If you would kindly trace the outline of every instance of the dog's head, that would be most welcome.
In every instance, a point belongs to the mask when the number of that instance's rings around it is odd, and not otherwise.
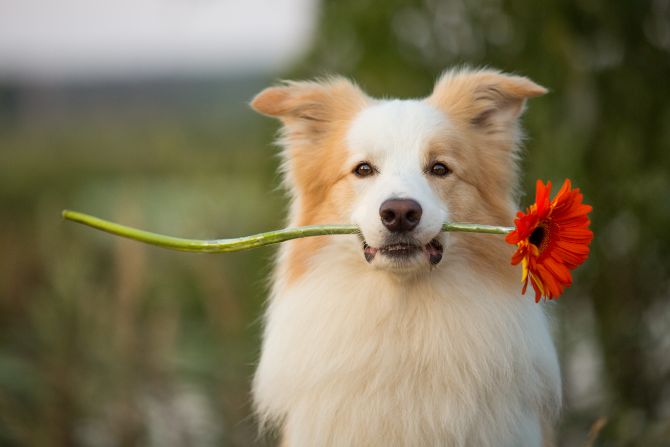
[[[317,82],[291,82],[264,90],[252,102],[252,107],[260,113],[279,118],[284,125],[281,141],[284,151],[286,181],[294,199],[291,220],[293,226],[333,223],[354,223],[361,227],[363,241],[359,256],[375,268],[398,271],[415,271],[437,265],[450,250],[454,253],[477,249],[472,244],[458,243],[458,238],[440,232],[445,221],[509,224],[514,210],[514,193],[517,181],[516,162],[520,133],[518,119],[524,109],[526,99],[543,94],[546,90],[528,79],[488,70],[457,70],[448,72],[439,79],[430,97],[417,100],[383,100],[370,98],[356,86],[344,78],[333,78]],[[323,240],[302,240],[293,246],[294,256],[303,260],[324,244]]]

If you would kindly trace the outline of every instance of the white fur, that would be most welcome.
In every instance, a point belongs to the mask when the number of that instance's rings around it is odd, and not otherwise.
[[[424,212],[413,236],[424,244],[439,235],[443,223],[448,220],[447,204],[443,203],[431,188],[424,172],[428,161],[424,155],[430,141],[449,129],[449,124],[443,113],[422,101],[414,100],[385,101],[363,110],[355,119],[348,134],[348,142],[351,164],[361,161],[370,161],[379,170],[379,174],[357,181],[358,194],[354,207],[352,222],[360,226],[365,239],[371,245],[377,247],[383,245],[383,240],[387,233],[379,217],[379,207],[385,200],[395,198],[409,198],[415,200],[421,205]]]
[[[404,274],[373,268],[364,261],[359,240],[354,236],[332,237],[312,258],[306,273],[289,285],[283,277],[276,278],[267,314],[262,355],[254,381],[254,401],[263,425],[282,427],[285,446],[540,446],[542,442],[541,419],[554,414],[560,405],[560,372],[543,309],[515,288],[495,283],[493,279],[477,274],[467,259],[454,254],[435,268]],[[362,227],[366,240],[380,244],[385,233],[378,216],[380,202],[390,197],[410,197],[420,202],[425,212],[416,236],[425,242],[436,236],[449,211],[427,182],[424,170],[426,145],[432,136],[449,128],[449,123],[437,110],[417,101],[390,101],[371,106],[355,119],[347,138],[352,162],[372,160],[381,172],[376,178],[360,179],[351,219]],[[278,260],[285,263],[285,247]]]

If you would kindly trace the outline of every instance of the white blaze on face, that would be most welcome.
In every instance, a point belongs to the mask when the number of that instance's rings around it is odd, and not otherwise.
[[[353,166],[360,162],[367,162],[378,171],[372,176],[356,179],[355,186],[357,194],[351,220],[360,227],[367,243],[375,248],[384,246],[390,233],[381,221],[379,210],[382,203],[389,199],[412,199],[419,203],[422,209],[422,216],[418,225],[411,233],[411,237],[425,245],[440,234],[441,227],[448,217],[447,205],[440,198],[431,185],[426,170],[430,168],[428,154],[431,142],[447,131],[451,127],[444,113],[420,100],[392,100],[379,102],[361,111],[353,121],[347,136],[347,142],[350,155],[349,164]]]

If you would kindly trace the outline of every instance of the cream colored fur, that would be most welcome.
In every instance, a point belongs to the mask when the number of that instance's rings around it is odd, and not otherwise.
[[[444,259],[437,267],[417,266],[405,272],[372,267],[363,259],[360,240],[355,236],[333,236],[314,243],[298,242],[281,247],[273,288],[266,314],[262,353],[253,384],[254,402],[262,428],[278,428],[285,446],[539,446],[550,442],[550,430],[561,403],[560,371],[543,307],[520,295],[517,270],[508,264],[508,249],[498,236],[438,235],[445,246]],[[486,193],[477,193],[470,184],[450,186],[431,179],[422,187],[422,147],[416,147],[417,157],[402,162],[413,179],[418,201],[439,201],[442,214],[460,219],[502,214],[511,220],[513,185],[495,197],[499,205],[485,205]],[[322,193],[321,208],[338,204],[344,211],[326,211],[325,216],[340,216],[340,222],[353,222],[362,208],[360,200],[381,200],[379,183],[354,183],[365,179],[345,180],[354,186],[346,187],[339,178]],[[282,118],[286,127],[288,178],[303,176],[291,155],[291,126],[297,115],[286,115],[286,98],[296,98],[294,91],[274,88],[269,96],[262,93],[253,105],[261,112]],[[305,224],[304,215],[321,216],[320,212],[305,207],[318,185],[312,190],[291,182],[293,200],[290,224]],[[451,133],[476,132],[477,120],[459,123],[456,110],[446,122]],[[309,146],[310,126],[326,123],[328,119],[300,121],[300,144]],[[347,142],[348,120],[355,120],[358,113],[337,121],[344,131],[333,132],[332,140]],[[457,153],[452,163],[465,182],[476,167],[460,163]],[[344,177],[350,172],[349,155],[342,157],[343,167],[323,166],[324,170],[342,169]],[[364,235],[377,229],[368,215],[361,220]],[[364,109],[380,102],[359,98],[351,103]],[[322,107],[325,101],[310,89],[310,94]],[[523,108],[522,98],[513,114],[515,119]],[[299,88],[321,88],[316,84],[298,84]],[[378,211],[379,204],[370,202],[371,214]],[[515,175],[511,162],[504,175]],[[313,131],[321,140],[328,131]],[[395,129],[405,122],[389,120]],[[509,159],[514,159],[516,147],[509,149]],[[515,138],[502,145],[517,146]],[[510,124],[511,132],[517,133],[516,122]],[[367,188],[376,188],[374,194],[366,194]]]

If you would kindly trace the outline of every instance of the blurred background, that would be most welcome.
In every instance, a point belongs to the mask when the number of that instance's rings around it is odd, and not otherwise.
[[[666,0],[613,1],[603,0],[321,0],[0,0],[0,446],[232,446],[273,445],[258,437],[250,411],[249,386],[259,348],[260,322],[274,248],[217,256],[172,252],[119,239],[61,220],[60,210],[69,208],[168,234],[202,238],[241,235],[282,226],[286,200],[278,185],[276,148],[271,144],[277,123],[256,116],[246,105],[256,92],[279,78],[304,78],[338,72],[356,79],[371,95],[410,97],[427,95],[440,71],[455,64],[488,65],[528,76],[552,90],[550,94],[532,101],[524,121],[529,134],[524,161],[524,205],[532,200],[534,179],[573,179],[595,209],[592,216],[596,234],[590,259],[576,272],[575,285],[552,307],[564,376],[566,403],[559,432],[561,446],[585,446],[591,426],[602,417],[608,421],[595,446],[670,446],[670,3]]]

